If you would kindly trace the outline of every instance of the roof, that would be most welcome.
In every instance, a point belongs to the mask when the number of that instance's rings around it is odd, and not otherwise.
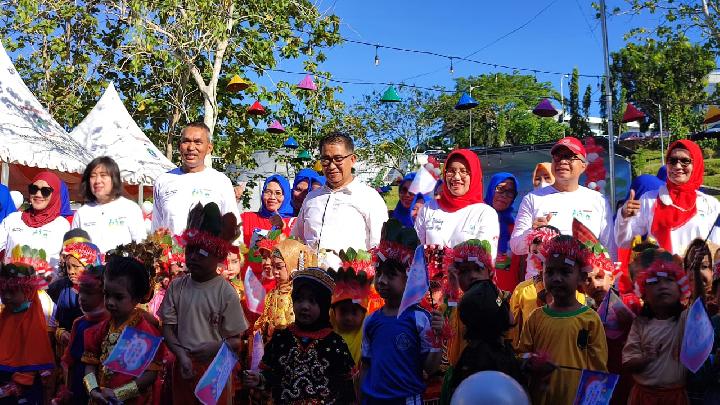
[[[116,161],[121,171],[121,178],[124,183],[152,185],[158,176],[176,167],[147,137],[134,121],[122,102],[113,84],[109,83],[105,92],[98,102],[81,123],[69,135],[86,148],[92,157],[109,156]]]
[[[1,43],[0,44],[0,137],[4,140],[0,144],[0,160],[12,164],[69,172],[82,173],[91,159],[84,147],[70,137],[67,133],[51,116],[27,87],[18,73]]]

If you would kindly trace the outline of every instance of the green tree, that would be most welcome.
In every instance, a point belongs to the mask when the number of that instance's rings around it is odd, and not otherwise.
[[[577,68],[574,68],[572,74],[570,84],[570,88],[569,111],[571,116],[569,124],[571,133],[577,136],[582,137],[591,133],[587,120],[587,115],[583,115],[580,108],[579,89],[579,72]]]
[[[583,96],[582,109],[582,114],[587,123],[588,119],[589,121],[590,108],[592,104],[592,89],[591,85],[587,85]]]
[[[560,96],[549,82],[538,82],[534,76],[526,75],[497,73],[456,79],[456,93],[442,95],[439,99],[440,106],[437,110],[442,122],[442,138],[452,140],[450,146],[455,145],[465,147],[470,146],[470,115],[472,115],[472,145],[492,147],[508,144],[515,145],[550,141],[563,136],[566,127],[552,119],[536,117],[531,111],[542,98],[548,98],[559,100]],[[459,93],[472,89],[473,96],[478,102],[480,106],[468,111],[458,111],[454,109]]]
[[[652,117],[652,121],[656,122],[657,104],[662,108],[666,127],[676,136],[685,135],[699,129],[700,114],[693,108],[706,102],[707,96],[704,90],[706,76],[715,66],[714,54],[705,47],[691,44],[687,38],[682,36],[672,36],[660,41],[649,39],[643,44],[629,43],[619,51],[612,54],[612,63],[611,70],[615,80],[627,93],[627,100],[631,101],[641,110]],[[645,123],[641,129],[646,130]]]

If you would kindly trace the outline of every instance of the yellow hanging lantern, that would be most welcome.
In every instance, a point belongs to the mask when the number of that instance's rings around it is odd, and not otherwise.
[[[138,112],[141,112],[145,110],[146,109],[146,105],[143,99],[139,105],[137,109]]]
[[[228,91],[236,93],[242,91],[246,89],[250,86],[249,82],[243,79],[239,75],[235,74],[231,79],[226,88]]]
[[[314,163],[313,170],[314,170],[319,173],[323,172],[322,171],[322,165],[320,161],[318,160]]]

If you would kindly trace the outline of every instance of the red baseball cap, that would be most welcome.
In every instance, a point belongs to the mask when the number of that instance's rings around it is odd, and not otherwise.
[[[561,139],[552,147],[550,152],[552,156],[559,148],[564,147],[568,149],[577,155],[581,155],[583,158],[587,158],[587,154],[586,150],[584,146],[580,140],[574,137],[569,136]]]

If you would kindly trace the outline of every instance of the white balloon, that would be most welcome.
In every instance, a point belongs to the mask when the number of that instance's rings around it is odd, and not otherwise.
[[[152,232],[152,221],[149,219],[145,219],[144,221],[145,225],[146,233],[149,234]]]
[[[482,371],[471,375],[467,378],[458,386],[453,395],[451,401],[451,405],[530,405],[529,399],[526,393],[520,384],[511,377],[503,373],[496,371]]]
[[[589,189],[596,190],[597,188],[597,183],[595,182],[591,182],[587,184],[587,186]]]
[[[148,215],[152,213],[153,207],[153,203],[149,201],[144,201],[141,206],[142,210],[142,212],[146,215]]]

